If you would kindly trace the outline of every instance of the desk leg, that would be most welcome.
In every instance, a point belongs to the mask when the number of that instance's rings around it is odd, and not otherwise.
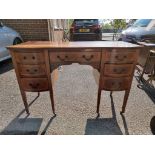
[[[51,73],[52,71],[50,65],[49,55],[48,50],[45,50],[45,62],[47,71],[47,75],[49,87],[49,90],[51,102],[52,110],[55,116],[55,114],[54,99],[53,90],[53,89],[51,77]]]
[[[125,112],[125,110],[127,103],[128,98],[130,91],[130,89],[129,89],[125,91],[125,94],[122,108],[121,114]]]
[[[20,89],[21,93],[21,94],[25,108],[25,109],[27,113],[27,114],[31,114],[29,113],[29,109],[28,105],[25,91],[21,90]]]
[[[12,57],[12,61],[15,69],[17,79],[19,86],[19,87],[21,94],[22,98],[25,108],[26,111],[28,115],[30,114],[29,111],[29,107],[27,101],[26,94],[24,90],[22,89],[20,79],[20,75],[18,70],[18,66],[15,60],[16,60],[14,53],[11,49],[10,52]]]
[[[110,91],[110,95],[112,98],[113,91]]]
[[[51,88],[49,92],[50,94],[51,104],[53,113],[55,116],[55,111],[54,100],[53,93],[53,89]]]
[[[96,117],[99,117],[100,113],[99,115],[100,102],[101,97],[102,85],[102,75],[101,77],[102,73],[100,72],[99,85],[98,90],[97,103],[97,108],[96,112],[98,116]],[[101,69],[100,68],[100,70],[101,70]]]
[[[99,115],[100,102],[101,96],[101,91],[102,91],[99,85],[98,91],[97,104],[97,109],[96,113]]]

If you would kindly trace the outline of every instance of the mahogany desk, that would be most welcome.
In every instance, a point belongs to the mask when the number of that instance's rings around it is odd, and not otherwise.
[[[51,104],[54,115],[55,113],[52,84],[51,79],[51,72],[55,69],[60,65],[72,64],[73,63],[85,64],[90,65],[96,69],[100,72],[100,77],[99,82],[97,104],[97,113],[99,114],[100,99],[102,90],[113,91],[120,91],[125,90],[125,94],[122,109],[122,113],[124,113],[132,82],[135,66],[137,62],[138,54],[140,49],[139,45],[118,41],[97,41],[75,42],[60,42],[38,41],[34,41],[30,42],[26,42],[21,44],[8,47],[12,56],[13,63],[14,65],[17,78],[23,101],[25,106],[26,112],[29,113],[28,105],[25,91],[34,92],[50,91]]]

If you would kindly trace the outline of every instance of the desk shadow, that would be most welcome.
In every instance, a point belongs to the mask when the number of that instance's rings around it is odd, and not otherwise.
[[[45,135],[47,130],[55,117],[57,116],[55,115],[52,117],[51,117],[47,124],[41,133],[41,135]]]
[[[12,61],[13,60],[9,59],[7,60],[6,60],[2,62],[0,62],[0,74],[2,74],[9,71],[13,69],[13,66]]]
[[[38,134],[38,132],[39,130],[43,119],[41,118],[29,118],[28,119],[29,115],[26,115],[25,118],[19,118],[25,111],[25,109],[21,111],[9,124],[0,134],[3,135],[34,135]],[[32,102],[28,105],[31,106],[35,100],[39,97],[39,96],[40,95],[36,96],[36,98],[32,101],[30,101]]]
[[[9,124],[1,133],[3,135],[37,135],[41,125],[43,119],[41,118],[17,118]]]
[[[139,83],[137,85],[138,88],[145,91],[145,92],[148,96],[153,102],[155,105],[155,88],[151,86],[151,85],[146,82],[147,81],[143,79],[140,83],[139,80],[139,76],[135,76],[136,79]]]
[[[88,119],[87,122],[85,131],[85,135],[121,135],[123,134],[117,122],[116,118],[116,114],[114,106],[113,98],[111,95],[111,99],[112,115],[114,117],[110,118],[104,118]],[[129,134],[125,118],[122,114],[123,123],[125,130],[125,134],[128,135],[129,135]]]

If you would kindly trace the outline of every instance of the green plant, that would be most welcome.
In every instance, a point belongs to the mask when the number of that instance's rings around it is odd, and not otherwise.
[[[69,21],[69,28],[70,28],[74,20],[75,19],[68,19]]]
[[[125,28],[126,26],[126,19],[113,19],[109,21],[111,22],[110,23],[113,28],[114,31],[112,32],[114,33],[113,36],[113,41],[115,37],[116,38],[117,38],[118,30],[121,30]]]
[[[102,29],[112,29],[112,28],[111,24],[107,23],[103,24],[102,25]]]

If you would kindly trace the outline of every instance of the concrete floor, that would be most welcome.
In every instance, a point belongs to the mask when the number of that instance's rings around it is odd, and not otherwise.
[[[126,113],[122,117],[120,114],[121,107],[122,105],[124,92],[113,92],[113,101],[112,103],[108,92],[103,91],[102,93],[100,113],[100,118],[96,119],[96,105],[99,73],[90,66],[85,65],[74,64],[67,66],[63,66],[63,71],[59,72],[59,76],[54,86],[54,95],[56,111],[56,117],[53,117],[51,109],[49,94],[48,92],[41,93],[40,97],[31,104],[30,109],[30,114],[28,117],[24,110],[24,106],[20,94],[14,70],[13,71],[11,61],[8,61],[3,64],[0,64],[0,134],[40,134],[63,135],[71,135],[75,134],[80,135],[99,135],[132,134],[136,135],[145,134],[152,134],[150,127],[151,118],[155,115],[155,102],[142,90],[137,88],[137,80],[134,78],[131,91],[126,109]],[[27,93],[29,104],[37,95],[37,93]]]

